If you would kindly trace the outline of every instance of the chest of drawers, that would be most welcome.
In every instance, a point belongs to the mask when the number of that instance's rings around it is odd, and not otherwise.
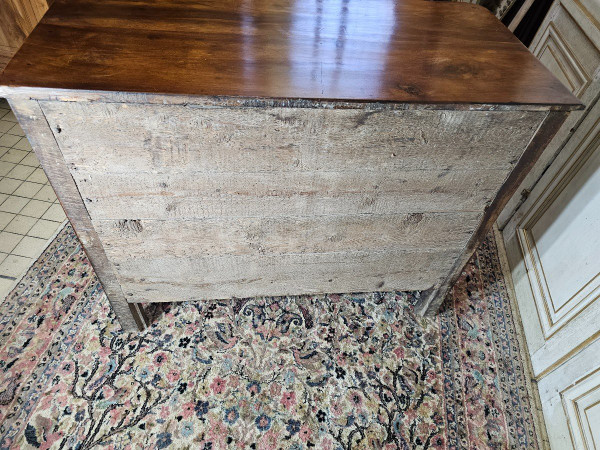
[[[57,0],[2,74],[0,93],[8,97],[97,273],[124,328],[133,329],[145,326],[139,303],[275,295],[396,290],[421,290],[418,313],[434,313],[474,249],[488,232],[498,214],[570,110],[581,105],[490,13],[474,5],[413,1],[374,0],[366,2],[288,0],[247,2],[206,0],[111,1]]]

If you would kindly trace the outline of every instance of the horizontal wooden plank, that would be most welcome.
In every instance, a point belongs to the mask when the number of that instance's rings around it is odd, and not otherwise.
[[[99,102],[156,105],[176,105],[211,108],[215,107],[256,108],[266,108],[277,107],[307,109],[346,109],[370,111],[381,110],[406,110],[503,111],[507,112],[522,111],[571,111],[584,109],[584,105],[546,105],[542,104],[454,103],[377,103],[354,100],[343,100],[345,101],[287,98],[233,97],[229,96],[213,97],[204,97],[187,94],[171,94],[149,93],[130,91],[126,92],[83,90],[68,88],[49,89],[41,87],[21,87],[0,85],[0,96],[20,98],[26,98],[44,101],[77,102]]]
[[[40,102],[71,170],[86,170],[101,167],[107,172],[129,173],[194,172],[219,172],[356,171],[455,169],[512,169],[546,112],[462,111],[372,111],[272,108],[197,108],[186,106],[60,102]]]
[[[150,258],[162,256],[186,257],[228,255],[257,255],[303,253],[324,253],[340,251],[369,250],[376,251],[405,249],[442,249],[463,247],[479,222],[481,213],[416,213],[412,214],[304,217],[183,220],[92,220],[102,240],[107,253],[112,257],[122,254],[128,257]]]
[[[319,254],[222,256],[193,258],[159,257],[148,259],[127,257],[122,253],[114,256],[115,266],[124,291],[130,302],[199,300],[270,295],[285,295],[402,290],[424,290],[439,282],[447,272],[462,249],[456,249],[432,252],[419,251],[345,252]]]
[[[74,171],[74,177],[91,216],[95,219],[134,219],[269,217],[358,214],[366,213],[376,214],[424,212],[481,211],[492,198],[506,176],[505,172],[497,170],[467,171],[416,171],[364,173],[324,172],[302,172],[250,174],[227,173],[185,174],[180,173],[164,174],[105,174],[99,169],[93,172]]]

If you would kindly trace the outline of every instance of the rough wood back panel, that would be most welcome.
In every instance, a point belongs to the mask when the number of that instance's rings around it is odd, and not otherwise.
[[[440,284],[462,252],[481,219],[485,206],[491,201],[548,113],[544,111],[476,111],[315,109],[214,107],[208,108],[195,105],[160,105],[39,101],[45,115],[122,287],[130,301],[165,301],[209,297],[292,294],[391,289],[427,289]]]
[[[78,170],[93,171],[99,168],[108,173],[188,173],[207,172],[230,173],[334,171],[360,173],[386,170],[466,170],[499,169],[508,174],[547,112],[455,111],[373,111],[273,108],[196,108],[192,105],[186,106],[134,105],[124,104],[40,102],[51,126],[64,151],[66,161]]]
[[[238,173],[136,173],[131,176],[115,173],[106,173],[100,168],[77,171],[80,192],[88,205],[93,219],[127,219],[134,217],[141,219],[268,217],[375,214],[453,211],[478,212],[494,195],[497,187],[506,177],[505,171],[499,170],[449,170],[380,171],[375,175],[371,172],[358,173],[334,172],[249,173],[242,176]]]
[[[261,254],[320,253],[360,250],[382,251],[386,249],[462,249],[479,221],[482,213],[414,213],[410,214],[324,216],[306,217],[213,219],[195,220],[93,220],[94,226],[101,237],[108,253],[122,252],[130,257],[158,257],[164,255],[177,257]]]
[[[153,258],[130,258],[118,250],[110,257],[121,274],[121,284],[127,298],[156,302],[180,301],[184,299],[195,300],[272,295],[306,294],[375,291],[388,291],[401,287],[406,290],[424,290],[441,281],[450,268],[458,250],[454,249],[435,251],[405,251],[401,250],[336,252],[316,254],[261,255],[206,257],[179,257],[165,256]],[[438,280],[431,274],[441,274]]]

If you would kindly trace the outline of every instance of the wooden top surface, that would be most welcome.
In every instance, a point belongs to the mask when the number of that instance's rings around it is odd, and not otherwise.
[[[416,0],[57,0],[0,76],[0,86],[95,91],[108,91],[274,99],[306,99],[322,101],[338,101],[451,104],[507,104],[552,105],[562,109],[573,109],[579,102],[490,12],[476,5]],[[4,95],[24,90],[3,88]]]

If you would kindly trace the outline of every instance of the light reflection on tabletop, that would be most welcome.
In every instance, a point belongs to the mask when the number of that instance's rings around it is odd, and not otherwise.
[[[380,101],[384,102],[574,104],[578,102],[493,15],[479,6],[463,3],[410,0],[157,0],[150,2],[127,0],[57,0],[0,76],[0,85],[100,91],[121,91],[187,95],[326,100]]]

